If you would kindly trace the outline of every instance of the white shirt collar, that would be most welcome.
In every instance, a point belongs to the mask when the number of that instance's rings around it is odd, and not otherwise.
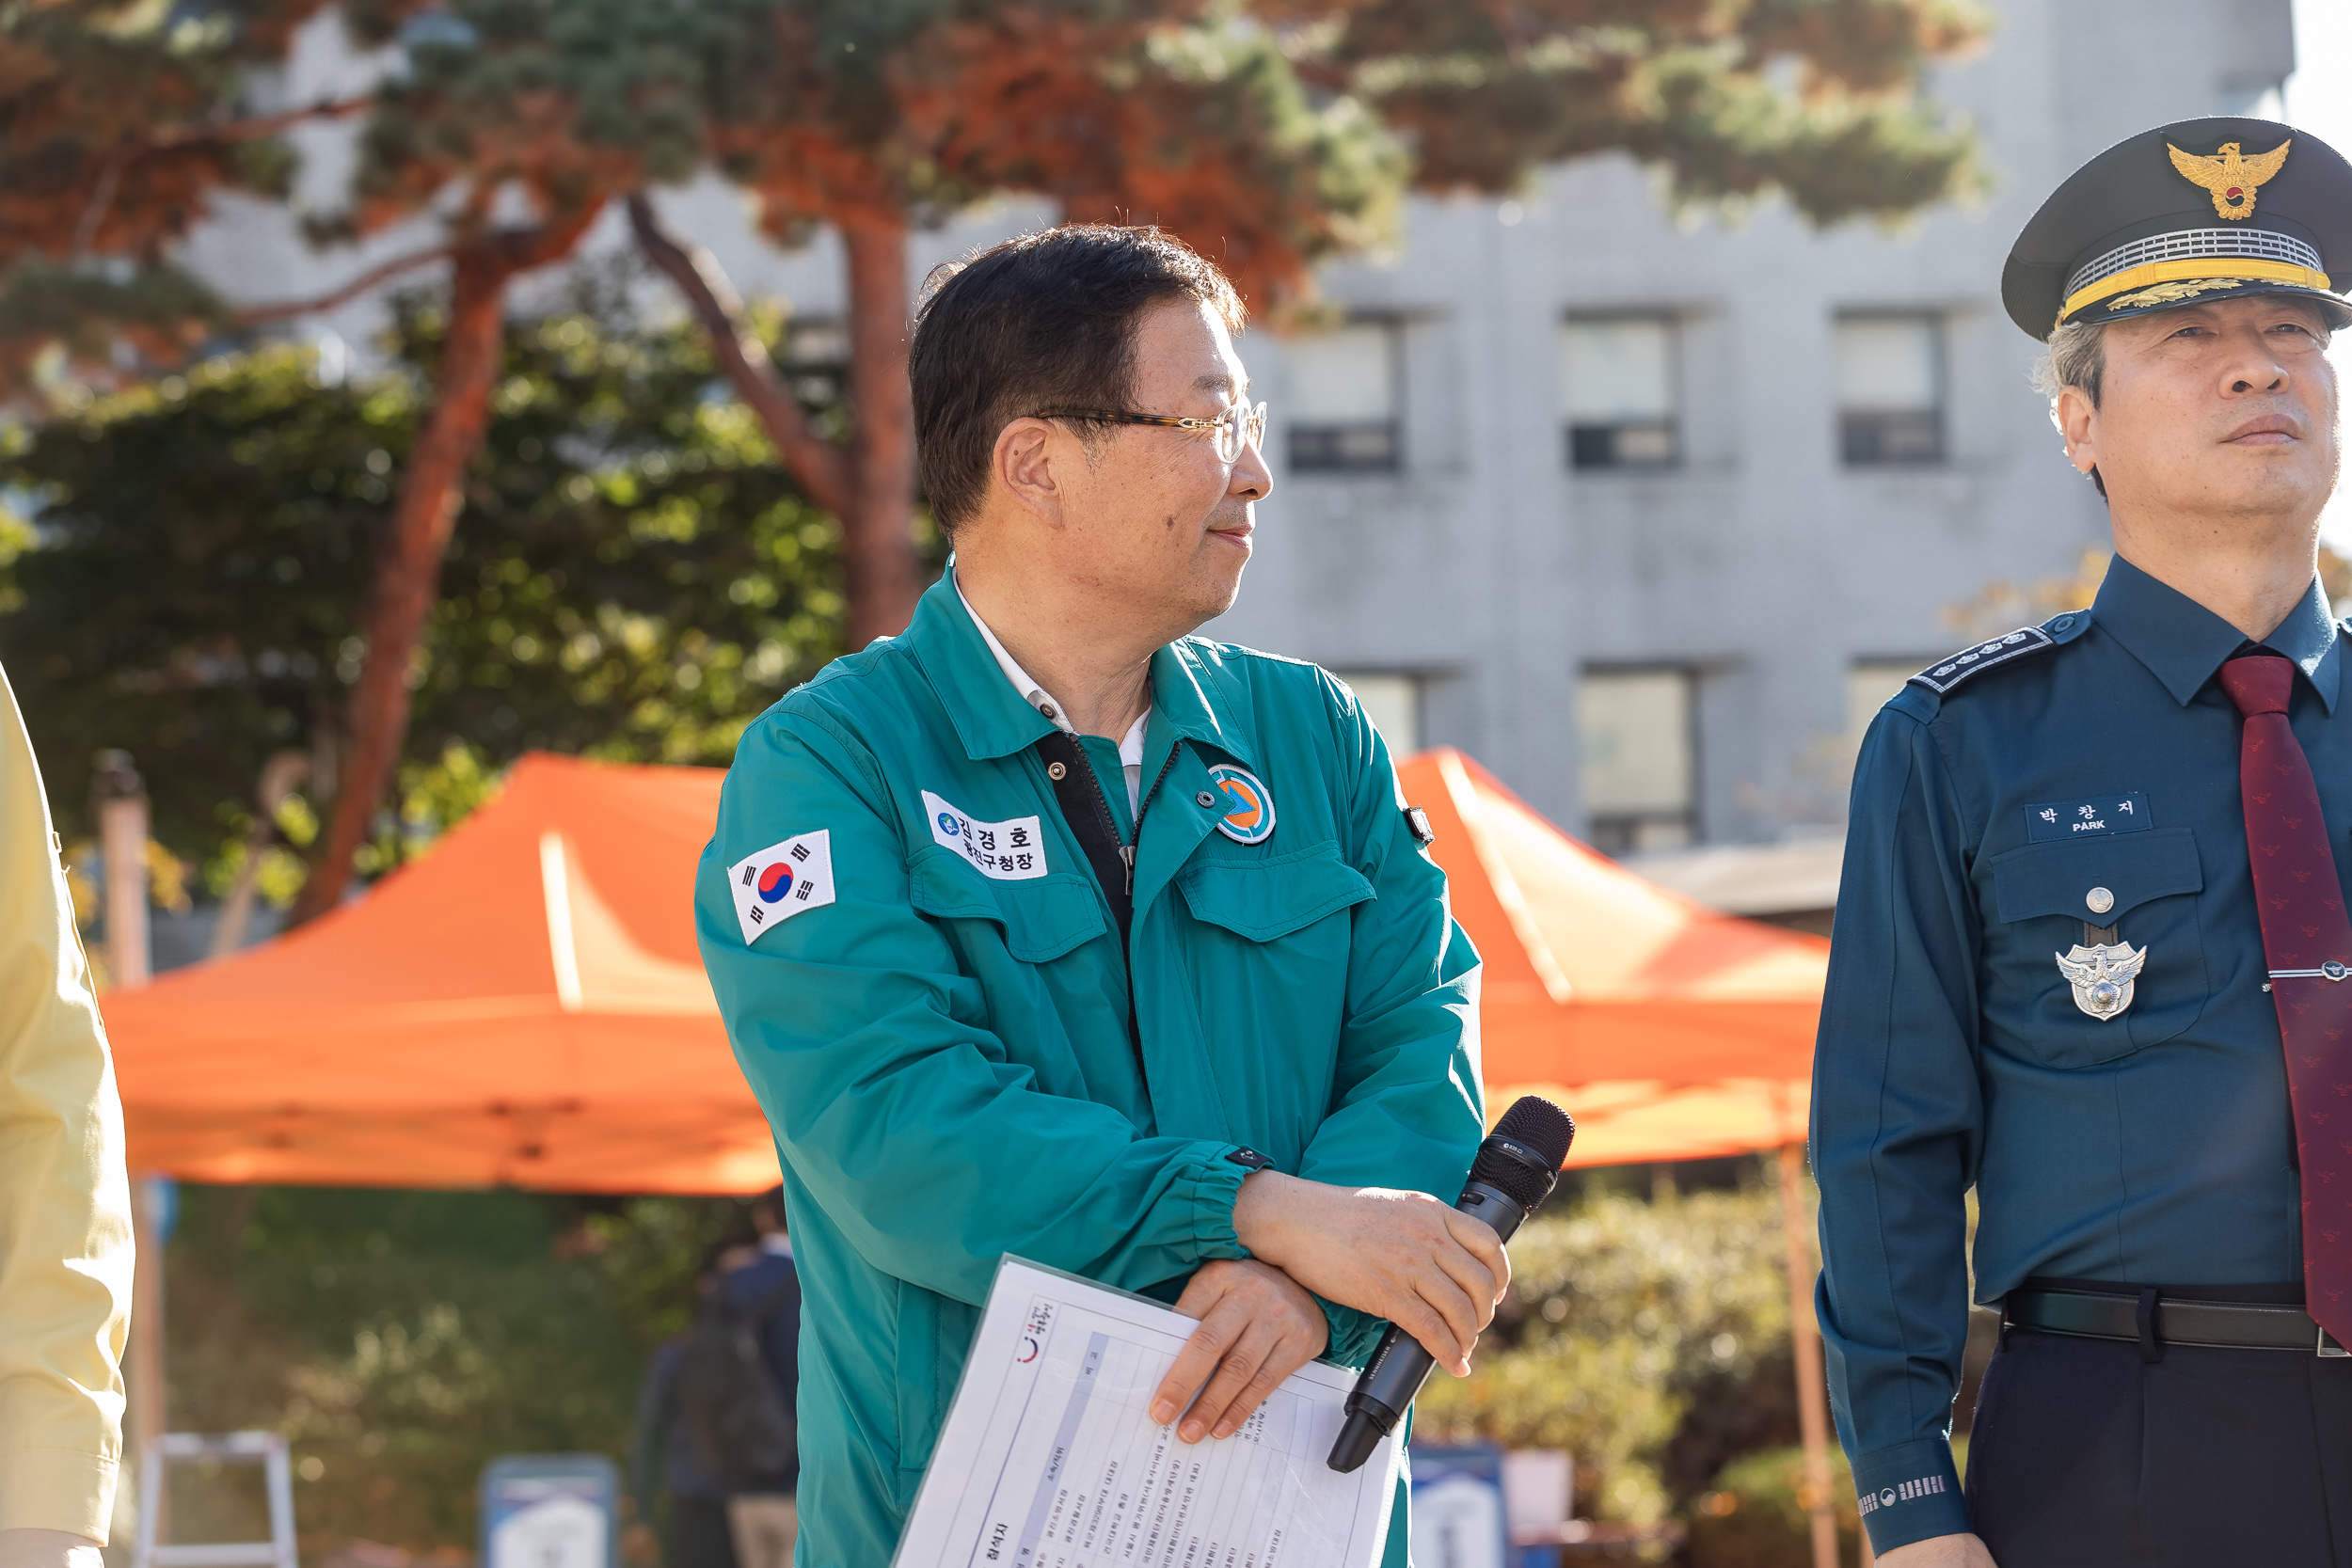
[[[960,580],[954,581],[958,598],[983,639],[1005,676],[1026,704],[1036,708],[1064,733],[1077,735],[1066,716],[1063,705],[1050,695],[1021,667],[962,594]],[[1143,763],[1145,735],[1149,714],[1138,717],[1119,745],[1121,768],[1139,770]]]

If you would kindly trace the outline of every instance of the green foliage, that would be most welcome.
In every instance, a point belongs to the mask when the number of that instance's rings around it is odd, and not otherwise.
[[[294,28],[318,8],[319,0],[213,0],[199,8],[149,0],[56,0],[0,8],[0,389],[17,391],[36,361],[56,351],[104,371],[117,345],[135,347],[151,362],[173,364],[224,316],[216,298],[165,260],[167,249],[208,214],[215,193],[225,188],[280,198],[291,184],[294,155],[271,126],[238,119],[247,69],[281,59]]]
[[[1470,1379],[1433,1378],[1417,1403],[1417,1432],[1431,1441],[1486,1439],[1515,1447],[1566,1449],[1577,1457],[1581,1513],[1649,1524],[1677,1511],[1736,1449],[1794,1438],[1787,1346],[1788,1302],[1778,1191],[1754,1183],[1740,1190],[1643,1200],[1607,1192],[1531,1222],[1510,1244],[1514,1278],[1505,1310],[1484,1342]]]
[[[517,1194],[189,1187],[169,1259],[168,1402],[175,1425],[197,1431],[266,1427],[289,1437],[297,1467],[296,1505],[307,1543],[354,1536],[416,1548],[472,1545],[474,1487],[484,1463],[500,1452],[590,1450],[623,1460],[644,1353],[687,1320],[694,1274],[715,1243],[750,1238],[747,1205],[736,1199],[631,1199],[623,1203]],[[258,1497],[185,1486],[175,1499],[175,1527],[185,1539],[256,1539]]]
[[[1263,8],[1291,18],[1300,36],[1320,40],[1301,67],[1321,81],[1358,94],[1415,150],[1416,182],[1426,189],[1505,190],[1523,183],[1541,164],[1595,152],[1622,150],[1666,173],[1678,202],[1709,205],[1781,190],[1812,221],[1827,224],[1863,214],[1887,219],[1978,188],[1983,178],[1971,128],[1913,93],[1924,65],[1972,47],[1990,28],[1989,17],[1964,0],[1555,0],[1507,8],[1431,6],[1409,0],[1335,8],[1326,0],[1266,0]]]
[[[686,181],[705,161],[703,83],[710,57],[726,46],[729,8],[670,0],[467,0],[429,8],[400,0],[365,0],[345,9],[346,22],[362,45],[382,43],[430,8],[434,31],[409,39],[407,73],[378,87],[353,180],[354,225],[370,231],[434,203],[453,188],[461,193],[454,227],[462,230],[488,226],[493,202],[510,188],[526,195],[543,216],[585,211],[645,182]]]
[[[282,346],[205,361],[187,373],[99,400],[0,451],[0,483],[26,498],[37,544],[0,562],[0,650],[47,761],[55,808],[69,837],[87,831],[87,762],[102,745],[132,750],[154,795],[157,837],[224,887],[242,850],[262,765],[284,749],[329,756],[362,650],[354,629],[401,465],[414,436],[438,322],[430,304],[411,300],[399,320],[393,370],[365,382],[320,387],[310,355]],[[412,680],[417,700],[394,813],[386,813],[371,863],[387,865],[461,814],[522,750],[540,748],[627,760],[723,764],[747,721],[838,651],[842,610],[835,525],[803,500],[742,406],[714,392],[705,340],[687,326],[625,326],[614,290],[563,314],[511,327],[488,438],[468,479],[466,509]]]
[[[1780,1448],[1749,1452],[1724,1468],[1711,1491],[1692,1510],[1687,1555],[1692,1568],[1811,1568],[1810,1523],[1801,1449]],[[1833,1444],[1830,1493],[1836,1511],[1841,1562],[1857,1556],[1860,1523],[1851,1471],[1842,1453]]]

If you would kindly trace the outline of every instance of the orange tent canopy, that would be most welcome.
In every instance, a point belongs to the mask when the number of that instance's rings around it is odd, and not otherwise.
[[[500,796],[364,898],[269,944],[105,997],[135,1166],[203,1181],[437,1186],[508,1184],[553,1191],[755,1192],[777,1180],[771,1136],[732,1058],[694,945],[690,908],[693,868],[715,818],[720,769],[613,766],[533,753],[516,765]],[[1559,832],[1461,753],[1438,750],[1404,765],[1407,797],[1429,811],[1457,915],[1484,955],[1484,1072],[1497,1111],[1519,1092],[1547,1092],[1578,1117],[1575,1164],[1680,1159],[1767,1148],[1801,1137],[1825,942],[1717,913],[1644,881]]]
[[[771,1133],[731,1055],[695,947],[690,909],[694,865],[715,820],[722,769],[610,766],[536,753],[516,764],[502,790],[415,863],[381,880],[366,897],[267,944],[103,999],[124,1099],[132,1164],[204,1181],[437,1186],[507,1184],[557,1191],[757,1192],[778,1180]]]
[[[1442,748],[1412,757],[1400,768],[1408,800],[1428,811],[1437,837],[1431,850],[1447,872],[1455,914],[1483,955],[1483,1074],[1494,1112],[1523,1092],[1542,1093],[1567,1107],[1578,1122],[1572,1166],[1738,1155],[1804,1138],[1812,1055],[1829,944],[1821,939],[1721,913],[1653,884],[1564,833],[1463,753]]]

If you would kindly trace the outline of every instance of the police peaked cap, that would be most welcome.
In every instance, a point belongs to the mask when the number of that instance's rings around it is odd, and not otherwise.
[[[2005,267],[2001,294],[2010,316],[2028,334],[2045,341],[2061,324],[2112,320],[2189,304],[2264,293],[2309,296],[2339,327],[2352,319],[2340,290],[2352,283],[2352,165],[2319,138],[2279,122],[2217,116],[2182,121],[2129,137],[2093,157],[2051,195],[2019,234]]]

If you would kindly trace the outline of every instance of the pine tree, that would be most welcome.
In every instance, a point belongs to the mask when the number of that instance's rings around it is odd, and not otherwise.
[[[1922,66],[1981,37],[1979,15],[1957,0],[352,0],[343,19],[361,42],[404,42],[407,65],[363,103],[321,104],[266,120],[236,115],[238,71],[282,50],[316,0],[217,0],[210,11],[62,0],[0,20],[0,374],[15,341],[65,341],[91,354],[113,327],[158,355],[226,318],[216,300],[167,271],[167,252],[219,187],[282,190],[288,164],[273,136],[295,117],[368,111],[345,232],[369,233],[427,209],[443,214],[446,242],[368,276],[445,261],[451,294],[432,406],[401,474],[390,536],[363,614],[366,654],[349,708],[342,782],[299,912],[332,907],[390,781],[408,721],[413,664],[488,418],[509,281],[568,255],[607,203],[626,198],[639,243],[710,327],[715,354],[803,489],[841,522],[850,647],[905,626],[920,588],[906,336],[909,230],[1001,192],[1047,196],[1071,218],[1160,224],[1221,262],[1263,314],[1303,300],[1316,261],[1387,235],[1406,190],[1507,192],[1550,161],[1617,149],[1665,171],[1675,200],[1704,204],[1781,191],[1813,221],[1900,214],[1969,188],[1976,178],[1972,137],[1914,92]],[[765,231],[787,244],[824,225],[840,234],[848,267],[850,418],[843,446],[821,437],[778,378],[714,263],[657,222],[646,190],[714,166],[756,197]],[[245,311],[247,323],[296,312],[292,306]]]

